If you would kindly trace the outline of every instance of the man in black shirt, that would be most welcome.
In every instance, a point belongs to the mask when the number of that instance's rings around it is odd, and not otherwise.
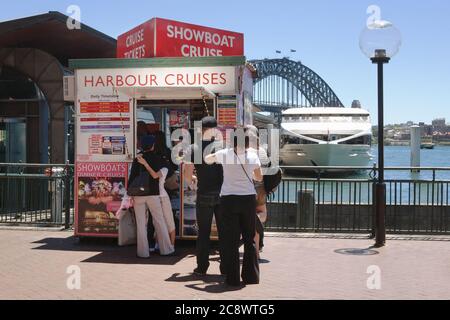
[[[217,122],[215,118],[211,117],[206,117],[202,119],[202,137],[201,146],[198,144],[192,144],[190,150],[191,155],[189,159],[192,162],[184,164],[184,175],[186,182],[190,183],[196,178],[197,180],[197,187],[196,214],[198,229],[198,234],[196,246],[197,264],[197,268],[194,269],[194,273],[200,275],[205,275],[209,267],[210,238],[212,219],[214,214],[219,238],[219,250],[221,258],[220,270],[223,275],[224,268],[222,266],[221,234],[222,226],[221,227],[222,220],[219,205],[219,197],[223,179],[223,170],[221,164],[215,164],[209,165],[204,162],[204,152],[207,148],[210,154],[221,149],[221,142],[215,142],[214,135],[214,131],[217,126]],[[196,176],[194,174],[194,168],[196,172]],[[201,157],[198,156],[201,152]]]

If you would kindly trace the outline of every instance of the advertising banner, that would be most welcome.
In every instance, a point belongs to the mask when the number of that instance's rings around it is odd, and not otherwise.
[[[159,18],[154,18],[119,36],[117,43],[116,58],[140,58],[163,57],[195,57],[218,56],[244,56],[244,35],[240,33],[197,25],[182,22]]]
[[[120,96],[120,88],[187,88],[192,87],[196,88],[203,87],[213,92],[228,93],[234,93],[236,90],[236,68],[231,66],[218,66],[216,67],[150,68],[131,68],[109,69],[89,69],[77,70],[77,82],[78,98],[83,97],[83,102],[94,101],[115,101],[107,98],[107,96],[112,94],[114,88],[118,88]],[[124,94],[119,97],[122,102],[126,101],[127,95]],[[104,95],[106,99],[102,98]]]
[[[155,18],[156,22],[155,57],[195,57],[218,56],[244,56],[244,38],[243,34],[229,31],[164,19],[159,18]]]
[[[75,188],[75,234],[81,236],[117,236],[118,226],[118,221],[115,217],[115,214],[120,207],[123,196],[125,196],[128,176],[128,163],[99,162],[78,162],[76,165]]]

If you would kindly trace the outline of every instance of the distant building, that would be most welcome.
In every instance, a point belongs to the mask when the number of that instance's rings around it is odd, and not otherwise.
[[[419,124],[421,131],[421,135],[422,137],[427,136],[431,136],[433,133],[433,129],[432,125],[428,125],[423,122],[419,122]]]
[[[423,134],[426,136],[432,136],[433,134],[433,129],[432,125],[425,125],[423,129]]]
[[[402,132],[404,133],[400,133],[399,137],[400,139],[398,140],[410,140],[411,136],[412,135],[408,132]]]
[[[442,133],[447,133],[447,129],[446,120],[445,118],[439,118],[432,121],[433,132]]]
[[[445,126],[446,124],[446,119],[444,118],[437,118],[439,119],[435,119],[432,121],[432,125],[435,126]]]

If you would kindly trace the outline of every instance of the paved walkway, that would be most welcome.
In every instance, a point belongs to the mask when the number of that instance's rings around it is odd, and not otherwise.
[[[67,232],[0,230],[0,299],[241,299],[450,299],[450,241],[391,240],[386,248],[364,251],[374,242],[366,239],[287,237],[274,236],[266,238],[266,247],[261,257],[267,260],[261,264],[261,284],[230,291],[221,283],[222,279],[218,274],[217,256],[212,257],[211,275],[201,278],[189,274],[196,264],[193,252],[193,243],[184,243],[179,246],[180,256],[163,258],[156,255],[148,260],[136,259],[134,247],[120,248],[110,243],[80,243]],[[72,276],[66,272],[70,265],[80,269],[81,290],[70,290],[67,286],[68,278]],[[369,286],[375,288],[380,285],[380,289],[369,289],[367,285],[370,276]],[[376,274],[367,274],[368,269]]]

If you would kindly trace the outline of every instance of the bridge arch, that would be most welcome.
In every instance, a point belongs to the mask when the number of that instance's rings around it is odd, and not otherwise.
[[[255,86],[267,78],[275,76],[286,80],[292,87],[297,89],[306,99],[311,107],[345,107],[330,86],[316,73],[311,69],[299,62],[293,61],[284,57],[283,59],[271,59],[255,60],[249,61],[256,69],[258,73],[258,77],[255,82]],[[282,105],[286,103],[279,103],[279,108],[288,107],[292,107],[292,105]],[[258,100],[254,102],[258,104]]]

